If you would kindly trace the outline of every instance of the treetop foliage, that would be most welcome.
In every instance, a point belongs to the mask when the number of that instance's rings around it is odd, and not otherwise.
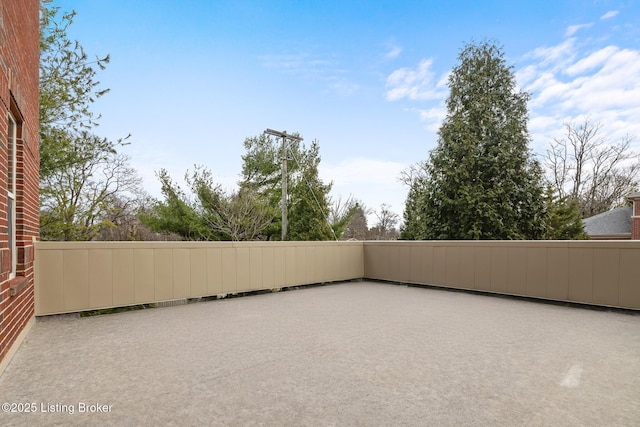
[[[90,60],[80,43],[69,39],[68,30],[76,13],[61,13],[59,8],[51,6],[52,0],[43,0],[41,4],[40,23],[40,130],[40,200],[41,212],[40,231],[42,240],[92,240],[104,235],[104,229],[115,227],[115,223],[139,208],[145,196],[135,170],[128,164],[128,158],[119,152],[120,147],[128,143],[128,136],[114,141],[98,136],[93,132],[99,117],[91,109],[95,100],[106,93],[109,89],[101,89],[96,77],[97,69],[103,69],[109,61],[109,55]]]
[[[190,190],[191,199],[173,182],[164,169],[158,175],[163,185],[164,201],[157,201],[151,214],[144,216],[142,220],[154,230],[176,233],[189,240],[280,240],[282,227],[281,208],[282,180],[281,161],[283,154],[280,140],[264,135],[247,138],[244,142],[246,153],[242,156],[243,164],[238,190],[230,192],[226,191],[214,181],[212,173],[207,168],[197,167],[185,177]],[[318,176],[318,166],[320,162],[319,143],[314,141],[307,147],[299,141],[291,140],[287,143],[288,221],[287,240],[332,240],[340,236],[354,211],[351,207],[331,214],[329,194],[332,184],[325,184]]]
[[[589,236],[585,231],[577,200],[568,198],[567,196],[559,196],[557,192],[549,185],[545,193],[547,210],[547,225],[544,238],[548,240],[588,240]]]
[[[40,48],[41,52],[40,67],[40,126],[47,131],[53,127],[76,130],[89,128],[95,125],[98,118],[91,110],[92,102],[105,94],[110,90],[99,88],[100,82],[96,80],[96,67],[103,70],[110,61],[109,55],[90,59],[79,42],[70,40],[67,31],[73,22],[76,12],[61,13],[60,8],[49,6],[54,0],[41,0],[40,25],[41,29]]]
[[[545,229],[545,206],[543,196],[542,171],[528,149],[527,110],[528,93],[518,91],[511,66],[506,65],[503,50],[494,43],[485,41],[477,44],[471,43],[464,46],[459,55],[459,62],[449,77],[450,94],[446,102],[447,115],[439,130],[438,146],[431,152],[427,161],[419,164],[408,179],[410,186],[401,238],[410,239],[534,239],[543,237]]]

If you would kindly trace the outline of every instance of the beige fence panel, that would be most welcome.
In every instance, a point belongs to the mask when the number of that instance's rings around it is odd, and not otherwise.
[[[35,282],[36,286],[36,315],[44,315],[158,302],[327,282],[362,278],[364,274],[362,242],[92,242],[38,242],[36,246]]]
[[[640,309],[640,241],[435,241],[401,242],[364,242],[365,278],[475,290],[494,293],[625,308]]]
[[[36,246],[35,280],[36,314],[43,315],[140,304],[363,278],[474,290],[494,293],[635,309],[640,309],[640,241],[454,241],[384,242],[359,242],[112,242],[64,243],[38,242]]]

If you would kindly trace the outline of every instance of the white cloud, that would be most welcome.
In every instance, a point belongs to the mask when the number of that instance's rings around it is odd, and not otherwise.
[[[570,38],[555,46],[549,47],[540,47],[535,49],[524,56],[525,59],[530,58],[536,59],[536,65],[541,65],[552,64],[558,67],[562,67],[562,65],[573,57],[575,50],[576,38]]]
[[[383,203],[391,204],[391,210],[401,215],[403,210],[406,197],[407,189],[398,179],[402,170],[406,169],[409,165],[398,162],[380,160],[368,158],[355,158],[344,160],[335,165],[323,162],[319,165],[319,173],[324,182],[333,181],[332,196],[336,197],[340,196],[344,199],[350,195],[361,201],[369,208],[377,208]]]
[[[528,85],[526,89],[535,93],[532,105],[541,107],[550,104],[562,103],[563,108],[579,108],[587,110],[601,110],[618,107],[628,107],[636,105],[640,102],[640,82],[638,78],[640,74],[640,51],[622,50],[615,47],[607,47],[578,60],[566,68],[564,73],[540,70],[539,77]],[[586,75],[587,70],[591,73]]]
[[[442,86],[442,79],[436,80],[436,76],[431,68],[433,61],[430,59],[423,59],[419,64],[416,70],[404,67],[394,71],[388,76],[386,84],[390,89],[386,92],[386,100],[393,101],[405,98],[412,100],[430,100],[443,98],[446,94]]]
[[[395,45],[393,47],[392,45],[384,56],[385,59],[394,59],[398,57],[402,52],[403,51],[402,47]]]
[[[263,55],[259,57],[265,67],[281,70],[281,71],[296,74],[316,74],[325,72],[335,65],[333,61],[328,59],[318,57],[308,53],[298,53],[294,54]]]
[[[446,88],[448,84],[449,77],[451,73],[449,72],[447,72],[443,74],[436,84],[436,87],[440,89],[441,88]]]
[[[420,110],[420,118],[426,121],[433,120],[437,120],[441,121],[445,118],[447,113],[446,108],[442,107],[438,108],[432,108],[425,110]]]
[[[274,69],[287,74],[295,75],[303,79],[311,79],[322,83],[327,91],[331,92],[344,97],[351,96],[360,89],[360,85],[347,78],[349,71],[341,67],[339,59],[331,55],[316,54],[308,52],[299,52],[301,53],[289,54],[263,55],[258,58],[264,67]]]
[[[420,119],[427,123],[427,128],[433,132],[437,132],[441,124],[446,117],[447,111],[444,106],[441,106],[423,110],[419,110]]]
[[[555,137],[562,137],[564,132],[563,123],[580,121],[582,117],[589,116],[593,122],[602,122],[604,132],[612,141],[616,141],[628,135],[636,135],[640,137],[640,123],[638,119],[640,112],[640,50],[626,49],[611,45],[593,49],[587,49],[575,39],[554,46],[536,49],[524,57],[522,67],[516,74],[524,89],[532,94],[530,105],[531,118],[529,126],[536,150],[543,151],[549,140]],[[636,149],[640,148],[640,141],[636,140]]]
[[[590,71],[606,63],[619,49],[614,46],[610,46],[599,50],[586,57],[579,60],[574,64],[566,69],[565,73],[569,75],[575,75]]]
[[[363,184],[372,183],[386,185],[390,182],[397,180],[400,173],[408,165],[396,162],[365,158],[357,158],[353,159],[345,160],[333,165],[321,163],[319,167],[322,178],[333,181],[335,185]]]
[[[360,89],[360,86],[356,83],[346,79],[339,77],[335,77],[328,79],[332,82],[329,85],[330,90],[340,96],[347,97],[352,95]]]
[[[543,135],[551,129],[556,128],[558,123],[556,119],[552,117],[541,115],[543,116],[538,115],[536,116],[532,116],[529,121],[528,124],[529,131],[534,135]]]
[[[586,23],[588,24],[582,24],[572,25],[567,28],[565,34],[565,36],[569,37],[574,35],[575,33],[581,29],[590,27],[594,24],[590,23]]]
[[[532,65],[528,65],[523,68],[519,70],[515,73],[517,83],[522,87],[523,87],[535,80],[537,76],[537,71],[536,66]]]
[[[600,17],[600,20],[604,20],[612,18],[618,15],[619,11],[615,10],[611,10],[613,11],[609,11]]]

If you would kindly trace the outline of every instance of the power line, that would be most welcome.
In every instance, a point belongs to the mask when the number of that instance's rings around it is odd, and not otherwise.
[[[287,232],[287,160],[289,160],[288,155],[287,140],[289,139],[299,141],[304,140],[300,136],[288,134],[286,131],[276,131],[271,129],[267,129],[262,133],[282,138],[282,202],[282,231],[281,240],[285,241]],[[336,241],[338,240],[334,230],[329,223],[329,212],[325,212],[320,203],[314,191],[305,174],[303,172],[302,177],[310,190],[313,197],[320,211],[324,216],[325,222],[327,226],[331,231]],[[299,167],[302,167],[294,152],[290,151],[293,159]]]
[[[334,230],[329,223],[329,212],[325,212],[322,207],[310,183],[307,179],[306,175],[302,172],[302,177],[306,183],[320,211],[325,217],[325,222],[327,226],[331,231],[336,241],[338,241],[337,235],[336,235]],[[292,156],[300,168],[301,167],[300,163],[293,152],[291,152]]]

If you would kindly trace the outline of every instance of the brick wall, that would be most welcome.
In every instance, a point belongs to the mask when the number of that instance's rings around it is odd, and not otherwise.
[[[38,173],[39,169],[38,107],[39,65],[39,0],[0,0],[0,364],[11,349],[19,335],[34,316],[34,272],[33,268],[34,250],[33,242],[39,235]],[[17,122],[16,157],[17,161],[15,201],[16,205],[16,228],[17,264],[14,278],[10,278],[12,263],[12,256],[9,244],[7,179],[8,165],[7,139],[10,112]]]
[[[631,240],[640,240],[640,193],[635,193],[627,198],[633,203],[633,211],[631,221]]]

